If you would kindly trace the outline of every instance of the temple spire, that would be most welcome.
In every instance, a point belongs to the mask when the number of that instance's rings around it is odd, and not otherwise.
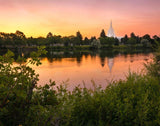
[[[112,19],[110,23],[110,28],[109,28],[107,36],[110,37],[116,37],[115,32],[114,34],[114,30],[112,26]]]

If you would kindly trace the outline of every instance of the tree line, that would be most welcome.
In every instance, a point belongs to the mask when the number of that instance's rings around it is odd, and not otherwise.
[[[50,32],[45,36],[47,37],[36,37],[38,38],[30,37],[26,37],[26,36],[23,32],[19,31],[17,31],[14,33],[8,33],[0,32],[0,47],[12,47],[21,46],[25,47],[28,46],[35,47],[45,45],[46,47],[63,46],[80,46],[87,45],[96,48],[98,48],[106,46],[110,47],[113,46],[125,45],[128,46],[136,46],[134,45],[141,47],[156,47],[159,42],[160,44],[160,37],[156,35],[155,34],[152,38],[149,34],[145,34],[144,36],[140,37],[136,35],[133,32],[129,35],[131,36],[125,35],[125,36],[121,38],[107,37],[105,32],[103,28],[102,30],[99,37],[97,38],[94,36],[90,38],[86,37],[83,38],[82,34],[79,31],[75,34],[77,35],[67,36],[63,37],[59,35],[54,35]]]

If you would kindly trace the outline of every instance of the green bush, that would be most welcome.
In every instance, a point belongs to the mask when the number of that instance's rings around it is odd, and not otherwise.
[[[19,65],[13,65],[13,53],[9,51],[6,55],[0,57],[0,125],[5,126],[16,126],[20,125],[33,126],[89,126],[115,126],[119,125],[128,126],[132,125],[143,126],[150,126],[160,125],[160,97],[159,60],[159,54],[158,52],[153,63],[147,66],[149,72],[145,75],[140,75],[133,73],[129,73],[125,81],[120,80],[112,83],[104,89],[97,87],[93,82],[93,89],[91,89],[76,87],[72,92],[68,91],[64,84],[56,88],[54,82],[50,81],[50,83],[42,87],[41,86],[37,87],[38,76],[33,69],[28,66],[28,64],[32,64],[41,65],[39,57],[42,53],[46,53],[45,49],[40,47],[38,52],[33,52],[31,55],[32,59],[27,62],[22,56],[18,58]]]
[[[121,81],[113,83],[104,90],[98,87],[93,90],[89,90],[85,88],[81,89],[77,87],[71,94],[67,96],[68,98],[64,102],[66,103],[65,107],[62,111],[67,114],[61,117],[62,119],[61,125],[72,126],[95,126],[116,125],[114,126],[121,125],[125,126],[130,125],[159,125],[160,118],[159,114],[160,104],[160,87],[159,82],[155,78],[133,74],[130,74],[127,79],[127,81]]]

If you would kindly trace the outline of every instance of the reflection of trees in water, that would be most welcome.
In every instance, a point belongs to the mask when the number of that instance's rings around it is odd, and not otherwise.
[[[88,52],[87,54],[84,54],[86,60],[89,56]]]
[[[105,65],[105,57],[101,57],[100,59],[101,63],[101,66],[104,67]]]
[[[48,61],[51,63],[53,63],[55,61],[62,61],[62,58],[51,58],[47,57]]]
[[[81,57],[77,57],[76,59],[78,66],[80,66],[82,61],[82,55]]]
[[[86,53],[84,53],[80,51],[79,52],[77,51],[78,52],[70,51],[55,51],[57,52],[50,50],[52,51],[48,51],[47,56],[47,57],[50,63],[51,62],[56,61],[60,61],[64,58],[75,58],[74,60],[69,59],[71,60],[68,61],[74,62],[76,58],[77,63],[79,65],[80,65],[82,60],[82,56],[85,55],[86,57],[90,54],[85,52]]]
[[[119,52],[112,50],[107,50],[109,51],[105,50],[103,50],[99,52],[99,56],[103,58],[105,57],[109,57],[112,58],[119,54]]]
[[[130,61],[131,63],[134,62],[134,54],[130,54]]]
[[[60,51],[50,50],[46,50],[49,52],[45,55],[40,56],[43,57],[47,58],[50,63],[54,62],[55,61],[62,61],[63,58],[75,58],[74,60],[70,60],[68,61],[74,62],[76,59],[77,64],[80,65],[82,61],[82,58],[84,55],[87,60],[88,56],[91,56],[92,61],[93,60],[98,56],[100,57],[100,62],[102,67],[106,66],[105,65],[106,58],[107,58],[108,66],[110,70],[111,71],[114,64],[114,57],[116,57],[118,55],[124,55],[124,56],[127,61],[127,57],[130,56],[130,61],[133,62],[135,60],[131,54],[135,54],[140,55],[138,54],[142,53],[146,55],[152,51],[146,50],[136,50],[122,51],[108,50],[93,50],[77,51],[73,50],[67,51],[69,50]],[[33,49],[27,48],[29,49],[19,48],[10,49],[15,53],[15,57],[13,58],[17,59],[19,55],[22,56],[24,55],[25,58],[29,58],[29,54],[33,51],[35,51],[38,49]],[[2,55],[6,53],[7,51],[7,49],[1,49],[0,54]]]
[[[114,63],[114,57],[107,57],[103,54],[104,55],[100,55],[101,57],[100,56],[101,66],[104,67],[105,65],[105,59],[107,58],[107,64],[110,72],[111,74]]]
[[[96,50],[94,50],[90,52],[91,59],[95,59],[97,55],[99,52]]]
[[[105,65],[105,58],[109,58],[106,60],[108,60],[108,64],[107,64],[110,70],[110,73],[113,66],[113,64],[114,64],[112,60],[118,53],[119,52],[114,52],[113,50],[111,51],[106,51],[102,50],[101,52],[100,50],[99,57],[100,55],[101,66],[104,67]]]

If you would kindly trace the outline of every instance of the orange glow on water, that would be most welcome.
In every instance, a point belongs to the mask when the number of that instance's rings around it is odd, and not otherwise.
[[[51,61],[46,58],[44,58],[40,61],[42,61],[42,65],[38,67],[33,67],[40,76],[40,79],[39,84],[42,85],[49,82],[49,78],[55,81],[57,85],[62,84],[63,80],[65,83],[68,79],[69,81],[68,89],[72,89],[79,84],[83,85],[83,81],[84,83],[85,81],[86,87],[92,87],[91,79],[95,81],[97,85],[102,85],[102,87],[104,87],[108,84],[108,80],[109,82],[113,80],[125,79],[125,76],[129,73],[129,69],[133,72],[142,72],[144,67],[144,63],[149,62],[153,58],[152,54],[143,55],[145,54],[136,54],[132,55],[128,55],[124,56],[125,55],[119,55],[113,58],[109,58],[105,57],[103,63],[102,60],[99,56],[91,57],[89,54],[87,57],[83,55],[81,59],[77,61],[77,58],[62,58],[61,60],[55,59]]]

